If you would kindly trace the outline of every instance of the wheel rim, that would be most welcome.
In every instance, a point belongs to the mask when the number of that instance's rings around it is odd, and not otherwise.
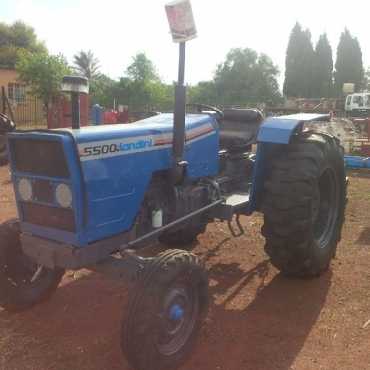
[[[160,316],[161,318],[160,339],[158,343],[158,349],[163,355],[170,356],[181,350],[190,338],[195,326],[199,312],[199,299],[196,288],[187,286],[184,283],[170,288],[164,298],[163,303],[163,311]]]
[[[335,230],[337,221],[339,202],[339,188],[337,178],[333,169],[327,168],[320,177],[314,198],[312,209],[314,229],[314,236],[321,249],[328,246]]]

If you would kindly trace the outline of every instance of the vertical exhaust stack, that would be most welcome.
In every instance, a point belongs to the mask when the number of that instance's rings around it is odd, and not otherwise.
[[[87,77],[77,76],[66,76],[63,77],[61,89],[63,93],[69,93],[71,97],[72,122],[72,129],[80,129],[80,94],[88,94],[89,90],[89,85]]]
[[[185,140],[185,125],[186,103],[186,88],[184,84],[185,70],[185,58],[186,42],[196,37],[197,34],[192,11],[191,5],[189,0],[177,0],[169,3],[165,6],[171,34],[174,42],[179,44],[179,57],[178,82],[175,88],[174,124],[173,135],[173,169],[172,173],[174,182],[180,182],[183,177],[185,168],[187,163],[183,159]]]

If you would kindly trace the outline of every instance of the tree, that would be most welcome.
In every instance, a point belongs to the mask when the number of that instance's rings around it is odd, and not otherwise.
[[[314,52],[311,40],[311,35],[309,30],[303,30],[299,23],[296,23],[291,33],[286,55],[286,60],[285,79],[283,89],[284,95],[291,97],[312,97],[314,94],[314,90],[312,77],[314,70]]]
[[[60,88],[63,76],[70,74],[71,71],[65,59],[62,55],[50,55],[44,52],[42,53],[32,53],[23,51],[19,56],[19,59],[16,65],[16,70],[18,71],[20,80],[26,83],[30,86],[32,94],[42,99],[46,109],[51,101],[60,94]]]
[[[74,55],[74,63],[77,71],[83,76],[89,79],[89,80],[93,80],[99,76],[99,60],[96,58],[91,50],[86,51],[88,52],[82,51],[81,50],[78,54]]]
[[[227,55],[225,61],[218,66],[214,78],[215,89],[217,98],[217,103],[223,105],[241,105],[252,104],[260,102],[267,102],[272,103],[280,100],[280,94],[277,79],[279,73],[278,69],[267,55],[263,54],[258,55],[254,50],[248,48],[242,49],[239,48],[235,49],[231,49]]]
[[[148,59],[145,53],[139,53],[134,56],[131,64],[126,71],[126,75],[132,80],[136,82],[141,81],[139,82],[150,81],[158,81],[160,80],[157,73],[153,63],[150,59]]]
[[[100,74],[90,81],[90,88],[89,95],[91,104],[99,104],[105,107],[112,107],[113,103],[117,91],[117,87],[118,83],[107,76],[103,74]]]
[[[152,61],[147,57],[145,53],[138,53],[132,58],[132,62],[126,70],[126,77],[122,78],[119,85],[121,88],[121,96],[124,95],[126,99],[126,104],[130,105],[134,109],[142,109],[146,110],[150,109],[154,109],[162,104],[167,92],[165,85],[161,82],[154,65]]]
[[[333,62],[332,49],[326,34],[320,36],[315,49],[315,56],[314,75],[312,76],[314,84],[313,88],[313,92],[315,97],[329,97],[332,95],[333,81]]]
[[[364,79],[364,72],[361,48],[357,38],[352,37],[348,29],[345,29],[341,36],[337,51],[337,58],[335,66],[335,83],[336,91],[339,96],[342,93],[343,83],[354,83],[357,91],[361,89]]]
[[[6,23],[0,23],[0,66],[8,68],[14,68],[18,58],[18,54],[24,51],[28,51],[33,53],[46,52],[46,49],[43,43],[38,40],[33,28],[20,21],[17,21],[8,26]]]
[[[218,97],[216,89],[216,85],[214,81],[200,81],[197,85],[188,87],[188,95],[189,103],[198,103],[203,104],[214,105],[218,103]]]

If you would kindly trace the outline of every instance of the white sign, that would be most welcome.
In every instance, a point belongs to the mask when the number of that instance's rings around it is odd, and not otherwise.
[[[169,3],[165,6],[171,34],[174,42],[185,42],[194,38],[197,36],[196,28],[193,16],[191,4],[189,0],[177,0]]]

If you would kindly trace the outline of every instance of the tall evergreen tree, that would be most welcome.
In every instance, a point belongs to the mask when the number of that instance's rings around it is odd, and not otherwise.
[[[314,83],[313,92],[315,97],[329,97],[332,95],[333,81],[333,60],[332,49],[326,34],[322,34],[319,39],[316,45],[315,52],[315,60],[313,81]]]
[[[311,40],[311,35],[309,30],[303,30],[300,24],[296,23],[291,33],[286,56],[286,63],[285,78],[283,90],[285,96],[292,97],[311,97],[313,94],[313,86],[312,79],[314,59],[314,52]]]
[[[337,51],[337,58],[335,68],[335,85],[337,94],[341,95],[343,84],[346,83],[354,83],[356,86],[356,90],[361,89],[364,81],[364,72],[361,48],[357,38],[352,37],[348,29],[345,29],[341,36]]]

